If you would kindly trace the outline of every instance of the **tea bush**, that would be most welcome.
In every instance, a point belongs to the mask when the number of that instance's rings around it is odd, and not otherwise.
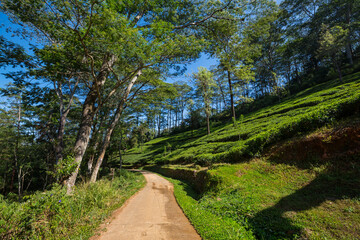
[[[215,162],[240,162],[254,156],[259,156],[266,147],[276,142],[296,136],[305,134],[318,128],[350,116],[359,114],[360,100],[360,73],[344,76],[344,82],[335,80],[314,86],[287,98],[283,99],[283,101],[247,114],[243,117],[239,118],[235,125],[230,122],[224,123],[215,127],[210,135],[206,135],[206,129],[202,128],[165,137],[158,138],[149,142],[144,145],[144,150],[147,154],[146,156],[137,154],[139,149],[133,149],[128,152],[124,161],[135,162],[143,158],[148,159],[150,163],[160,155],[158,149],[163,148],[164,144],[171,144],[171,146],[176,146],[176,150],[164,156],[161,156],[161,162],[166,163],[193,163],[205,166],[210,165]]]

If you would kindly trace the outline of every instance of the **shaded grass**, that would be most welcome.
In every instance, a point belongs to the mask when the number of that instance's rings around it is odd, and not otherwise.
[[[145,185],[145,180],[142,174],[123,171],[112,181],[107,179],[102,179],[94,184],[81,184],[77,186],[73,196],[66,195],[66,189],[56,186],[51,190],[46,192],[39,192],[32,195],[28,196],[26,202],[20,204],[16,202],[9,202],[0,197],[0,239],[87,239],[91,237],[99,224],[110,215],[112,211],[121,206],[128,198]]]
[[[248,233],[239,238],[234,232],[229,231],[227,238],[211,238],[203,237],[207,239],[250,239],[254,237],[258,239],[360,239],[360,158],[355,158],[350,167],[345,169],[332,164],[315,165],[307,169],[280,163],[269,162],[263,159],[255,159],[249,162],[233,165],[225,165],[209,170],[210,180],[218,183],[196,200],[190,197],[191,193],[182,187],[185,183],[175,180],[175,194],[179,203],[196,228],[205,228],[201,224],[209,224],[209,228],[221,229],[228,224],[217,219],[225,219],[242,227]],[[205,223],[207,218],[201,216],[211,216],[219,225],[214,226],[209,223]]]
[[[220,216],[211,212],[206,210],[197,200],[199,197],[192,189],[187,183],[177,180],[168,178],[174,185],[174,193],[178,203],[188,218],[200,235],[204,240],[209,239],[213,240],[234,239],[255,239],[251,231],[247,230],[247,223],[245,222],[240,223],[233,219],[225,216]]]

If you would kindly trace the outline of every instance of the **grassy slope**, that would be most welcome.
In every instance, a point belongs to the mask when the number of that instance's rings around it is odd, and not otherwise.
[[[346,172],[335,170],[325,164],[314,166],[309,169],[302,169],[296,166],[273,163],[260,159],[256,159],[247,163],[225,166],[210,171],[222,179],[222,184],[215,196],[209,192],[201,199],[200,204],[209,211],[221,215],[228,215],[235,219],[241,220],[245,217],[248,221],[248,226],[259,239],[292,239],[300,237],[304,239],[360,239],[360,193],[359,160],[352,170]]]
[[[336,164],[325,162],[317,162],[309,159],[309,164],[280,163],[261,157],[233,165],[224,164],[213,167],[208,173],[218,185],[199,196],[195,194],[187,184],[178,180],[171,180],[175,186],[175,194],[179,204],[204,239],[360,239],[360,160],[358,155],[346,160],[348,167],[342,167],[342,159]],[[278,141],[305,134],[352,114],[354,107],[358,106],[360,97],[360,73],[346,76],[345,83],[334,81],[310,88],[280,103],[246,115],[236,129],[230,123],[217,127],[209,137],[205,135],[205,129],[201,129],[156,139],[145,144],[142,149],[131,149],[126,158],[128,163],[145,160],[158,161],[183,162],[207,165],[214,162],[234,162],[247,159],[252,156],[259,156],[264,147],[272,145]],[[172,152],[163,153],[168,141],[172,146]],[[356,116],[353,120],[359,126],[360,120]],[[332,131],[331,126],[327,131]]]
[[[205,128],[164,137],[158,138],[146,143],[140,148],[135,148],[128,151],[125,157],[125,162],[130,163],[145,161],[152,162],[156,161],[173,163],[177,162],[186,163],[194,163],[202,165],[207,165],[218,162],[237,162],[249,157],[256,156],[262,152],[263,148],[280,140],[305,133],[344,117],[344,116],[353,114],[353,107],[360,104],[360,73],[346,76],[343,84],[336,80],[315,86],[286,99],[280,103],[245,115],[243,119],[237,121],[237,126],[235,127],[230,123],[218,126],[212,130],[212,134],[206,136],[206,132]],[[164,151],[167,145],[171,144],[171,150]]]
[[[205,239],[306,239],[360,239],[360,155],[346,160],[351,163],[347,166],[343,166],[345,161],[340,162],[335,166],[326,162],[313,163],[310,167],[303,168],[301,164],[288,164],[273,162],[265,158],[255,158],[250,161],[238,164],[224,164],[216,166],[209,170],[210,179],[218,184],[201,195],[196,195],[187,183],[173,179],[175,195],[179,204],[200,234]],[[360,124],[360,118],[356,122]]]

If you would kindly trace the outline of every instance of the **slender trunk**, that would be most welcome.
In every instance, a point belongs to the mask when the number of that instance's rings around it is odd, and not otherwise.
[[[333,58],[333,62],[336,68],[339,75],[340,82],[343,82],[342,78],[342,74],[341,69],[337,61],[335,61],[337,60]]]
[[[224,104],[225,109],[226,107],[226,101],[225,96],[221,82],[219,80],[218,84],[220,91],[222,100]]]
[[[228,80],[229,86],[230,95],[231,105],[231,109],[233,121],[234,125],[235,125],[236,118],[235,111],[234,103],[233,94],[231,79],[230,71],[227,71]]]
[[[22,197],[22,189],[21,178],[22,172],[22,168],[20,165],[18,172],[18,177],[17,175],[18,179],[18,201],[20,202],[22,198],[21,195]]]
[[[122,132],[120,132],[120,136],[119,147],[119,156],[120,164],[119,169],[121,172],[122,166],[122,155],[121,151],[122,141]]]
[[[100,140],[99,138],[99,134],[101,127],[102,129],[103,122],[103,118],[101,118],[100,123],[99,123],[97,128],[96,129],[96,124],[93,125],[92,144],[91,142],[92,146],[93,144],[91,153],[87,166],[88,174],[91,175],[93,167],[93,163],[97,152]]]
[[[206,118],[207,120],[207,130],[209,136],[210,133],[210,124],[209,115],[208,113]]]
[[[92,173],[94,161],[98,147],[99,147],[99,138],[96,134],[95,137],[94,135],[95,139],[94,142],[95,140],[95,142],[94,146],[92,150],[93,150],[90,156],[87,166],[87,168],[89,175]]]
[[[63,143],[65,124],[66,124],[67,112],[66,114],[62,113],[60,119],[59,123],[59,127],[57,136],[56,141],[55,150],[56,164],[58,164],[60,160],[64,159],[63,158],[64,141]]]
[[[20,131],[21,112],[21,100],[19,100],[18,106],[18,110],[17,129],[17,136],[15,150],[14,155],[15,165],[18,172],[17,176],[18,188],[18,200],[20,203],[21,199],[22,192],[21,185],[21,180],[22,168],[19,163],[18,158],[19,145]]]
[[[6,190],[7,176],[6,171],[4,171],[3,180],[4,178],[3,182],[1,190],[2,188],[2,195],[5,195]],[[8,169],[8,166],[6,162],[5,165],[5,169]]]
[[[169,121],[169,127],[168,125],[169,131],[171,129],[172,125],[172,118],[171,109],[169,109],[169,119],[168,123]]]
[[[161,130],[161,111],[158,116],[158,136],[160,136]]]
[[[87,165],[89,175],[90,174],[92,173],[94,158],[95,160],[96,153],[99,145],[99,141],[100,140],[96,139],[96,142],[93,148],[93,152],[90,157]]]
[[[112,121],[109,128],[108,128],[102,145],[101,150],[97,159],[97,161],[91,176],[90,182],[95,182],[97,178],[98,172],[102,163],[107,149],[110,143],[112,133],[121,117],[124,105],[125,104],[133,86],[139,77],[142,73],[140,69],[138,72],[133,78],[130,82],[125,93],[124,94],[123,98],[117,108],[116,112]]]
[[[181,124],[183,124],[184,120],[184,108],[182,108],[181,115]]]
[[[14,182],[16,171],[16,165],[14,164],[11,176],[11,180],[9,188],[9,192],[12,192],[14,187]]]
[[[210,100],[206,97],[204,97],[205,103],[205,111],[206,115],[207,127],[207,132],[209,136],[210,133],[210,118],[209,120],[210,116],[211,110]]]
[[[348,38],[348,43],[346,45],[346,54],[350,65],[353,65],[353,58],[352,47],[350,41],[350,35]]]
[[[347,35],[346,51],[346,55],[348,59],[350,65],[353,65],[353,55],[351,41],[351,32],[349,32],[348,37]],[[352,7],[352,3],[348,3],[347,5],[346,18],[346,23],[348,26],[350,31],[350,29],[351,19],[352,11],[351,13]]]
[[[67,180],[66,182],[67,188],[67,194],[71,194],[76,181],[79,169],[81,163],[86,150],[88,144],[96,108],[95,104],[98,98],[98,92],[104,84],[110,71],[110,67],[115,63],[116,57],[112,55],[109,60],[105,60],[97,77],[94,81],[92,86],[87,96],[83,105],[82,115],[77,137],[75,143],[74,150],[74,154],[75,162],[77,166],[75,170]]]
[[[176,113],[176,126],[177,128],[180,124],[180,109],[178,109]]]
[[[58,164],[60,160],[64,159],[63,158],[64,144],[64,139],[63,141],[67,116],[70,111],[70,108],[72,104],[75,93],[76,90],[79,82],[79,78],[74,85],[73,89],[70,92],[70,98],[68,103],[67,104],[66,109],[64,105],[64,100],[62,86],[61,82],[57,82],[57,85],[54,81],[54,88],[59,99],[59,101],[60,109],[59,107],[60,113],[59,126],[56,138],[55,151],[56,164]]]

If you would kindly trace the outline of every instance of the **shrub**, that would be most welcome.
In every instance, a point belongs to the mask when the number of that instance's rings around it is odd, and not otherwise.
[[[50,191],[36,193],[26,197],[26,201],[22,203],[10,202],[0,195],[0,239],[61,239],[86,238],[92,236],[96,228],[113,210],[121,205],[128,198],[144,185],[145,181],[141,174],[137,173],[132,173],[122,170],[113,181],[103,179],[94,184],[82,184],[76,188],[74,195],[66,195],[66,190],[59,185],[54,186]]]

